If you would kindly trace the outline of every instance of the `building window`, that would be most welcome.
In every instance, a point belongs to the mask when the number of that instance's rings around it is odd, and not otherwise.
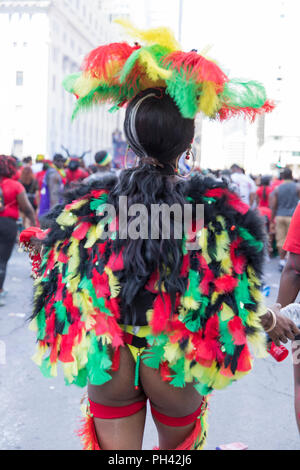
[[[55,91],[56,89],[56,76],[53,76],[52,83],[52,90]]]
[[[17,157],[19,157],[19,158],[23,156],[23,140],[14,140],[13,143],[12,154]]]
[[[17,71],[16,74],[16,85],[19,86],[23,86],[24,77],[23,75],[23,71]]]

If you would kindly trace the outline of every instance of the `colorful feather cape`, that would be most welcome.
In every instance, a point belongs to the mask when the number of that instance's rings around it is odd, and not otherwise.
[[[251,342],[256,353],[265,354],[264,336],[259,318],[265,311],[261,303],[260,280],[263,256],[264,234],[260,218],[222,183],[208,178],[193,177],[189,182],[182,182],[188,203],[205,205],[205,226],[198,234],[199,250],[186,251],[183,244],[183,262],[180,275],[185,283],[186,291],[177,298],[175,313],[171,315],[171,304],[169,296],[166,292],[159,293],[151,280],[144,286],[157,294],[148,315],[151,333],[147,338],[150,346],[142,359],[150,367],[160,370],[163,379],[176,387],[184,387],[186,383],[193,383],[200,394],[207,395],[214,389],[221,389],[248,373],[252,367],[252,358],[248,347]],[[50,230],[46,238],[39,278],[36,282],[35,303],[31,326],[37,332],[38,348],[35,359],[45,376],[56,376],[57,364],[61,362],[67,384],[86,386],[88,379],[91,384],[100,385],[111,379],[113,352],[123,345],[122,331],[118,323],[120,318],[120,300],[122,295],[121,274],[125,270],[121,253],[116,253],[115,244],[117,221],[104,219],[105,207],[116,182],[114,175],[88,186],[82,187],[70,197],[65,206],[58,206],[51,215]],[[106,224],[112,229],[110,239],[102,240],[101,235]]]
[[[183,52],[170,30],[166,28],[159,28],[143,31],[136,28],[126,20],[117,20],[128,34],[139,40],[141,44],[136,43],[132,46],[125,42],[112,43],[100,46],[86,56],[82,65],[82,71],[66,77],[63,83],[66,90],[74,94],[78,99],[74,110],[73,117],[81,110],[88,109],[96,104],[110,103],[114,106],[110,110],[116,110],[128,102],[144,89],[156,87],[163,87],[176,103],[183,117],[194,119],[197,113],[201,112],[208,117],[223,120],[239,115],[247,117],[253,121],[257,115],[272,111],[275,105],[268,100],[263,85],[258,82],[233,79],[228,78],[215,61],[209,59],[194,50],[190,52]]]

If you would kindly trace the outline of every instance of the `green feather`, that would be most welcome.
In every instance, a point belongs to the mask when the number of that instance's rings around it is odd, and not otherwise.
[[[255,237],[246,229],[242,227],[238,227],[238,231],[240,235],[243,239],[249,243],[249,245],[256,247],[258,251],[264,250],[263,249],[264,247],[264,243],[260,240],[255,239]]]
[[[212,388],[205,384],[199,383],[197,384],[195,384],[194,387],[200,395],[204,396],[208,395],[212,392]]]
[[[37,316],[37,321],[38,331],[37,340],[44,340],[46,333],[46,319],[45,308],[43,307]]]
[[[40,367],[40,369],[45,378],[51,378],[51,370],[50,357],[46,357],[48,358],[43,359],[42,363]]]

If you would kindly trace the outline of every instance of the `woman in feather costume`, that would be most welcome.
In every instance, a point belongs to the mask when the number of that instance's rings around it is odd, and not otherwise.
[[[48,229],[44,235],[42,257],[37,279],[31,327],[37,332],[38,348],[35,359],[45,376],[55,377],[59,361],[64,371],[66,383],[88,388],[88,401],[80,434],[85,449],[142,449],[147,399],[158,431],[160,449],[201,449],[205,443],[207,399],[214,389],[222,389],[249,372],[252,366],[249,342],[258,356],[266,352],[264,328],[275,342],[295,335],[294,325],[281,317],[276,306],[269,311],[261,304],[260,281],[263,258],[264,234],[261,219],[220,181],[196,176],[189,179],[182,179],[177,170],[179,158],[185,151],[189,159],[194,134],[194,120],[198,112],[220,120],[241,114],[254,119],[256,115],[272,110],[273,106],[266,98],[264,87],[256,82],[230,80],[215,63],[194,51],[183,53],[170,31],[164,28],[142,32],[123,20],[126,30],[145,45],[116,43],[98,47],[85,58],[81,73],[70,76],[64,82],[65,88],[77,96],[75,113],[97,104],[111,102],[113,111],[126,104],[125,133],[128,143],[137,156],[137,166],[122,171],[119,178],[109,174],[66,195],[65,203],[56,207],[47,217]],[[188,203],[192,208],[192,223],[181,230],[181,237],[162,237],[163,223],[159,217],[146,219],[146,226],[154,224],[158,235],[154,237],[127,237],[120,234],[123,211],[119,203],[126,196],[127,223],[136,223],[130,208],[136,203],[150,211],[154,205],[179,206],[182,210]],[[204,227],[200,226],[195,206],[204,204]],[[21,240],[29,244],[32,234],[24,232]],[[171,217],[171,228],[175,229],[175,217]],[[113,216],[109,210],[112,206],[116,210]]]

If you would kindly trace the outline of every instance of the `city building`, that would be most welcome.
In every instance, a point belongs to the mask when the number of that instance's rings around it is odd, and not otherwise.
[[[117,114],[107,117],[107,107],[100,107],[71,121],[72,110],[76,98],[68,94],[62,87],[62,80],[66,75],[78,71],[84,55],[93,48],[103,43],[113,40],[109,17],[104,9],[108,2],[99,0],[9,0],[0,0],[0,52],[2,63],[2,70],[0,76],[0,104],[2,111],[0,118],[0,131],[1,153],[12,154],[22,157],[28,155],[44,154],[51,158],[55,152],[62,152],[62,145],[72,154],[80,155],[85,151],[91,150],[91,156],[99,149],[112,147],[112,134],[118,125],[120,119]]]

